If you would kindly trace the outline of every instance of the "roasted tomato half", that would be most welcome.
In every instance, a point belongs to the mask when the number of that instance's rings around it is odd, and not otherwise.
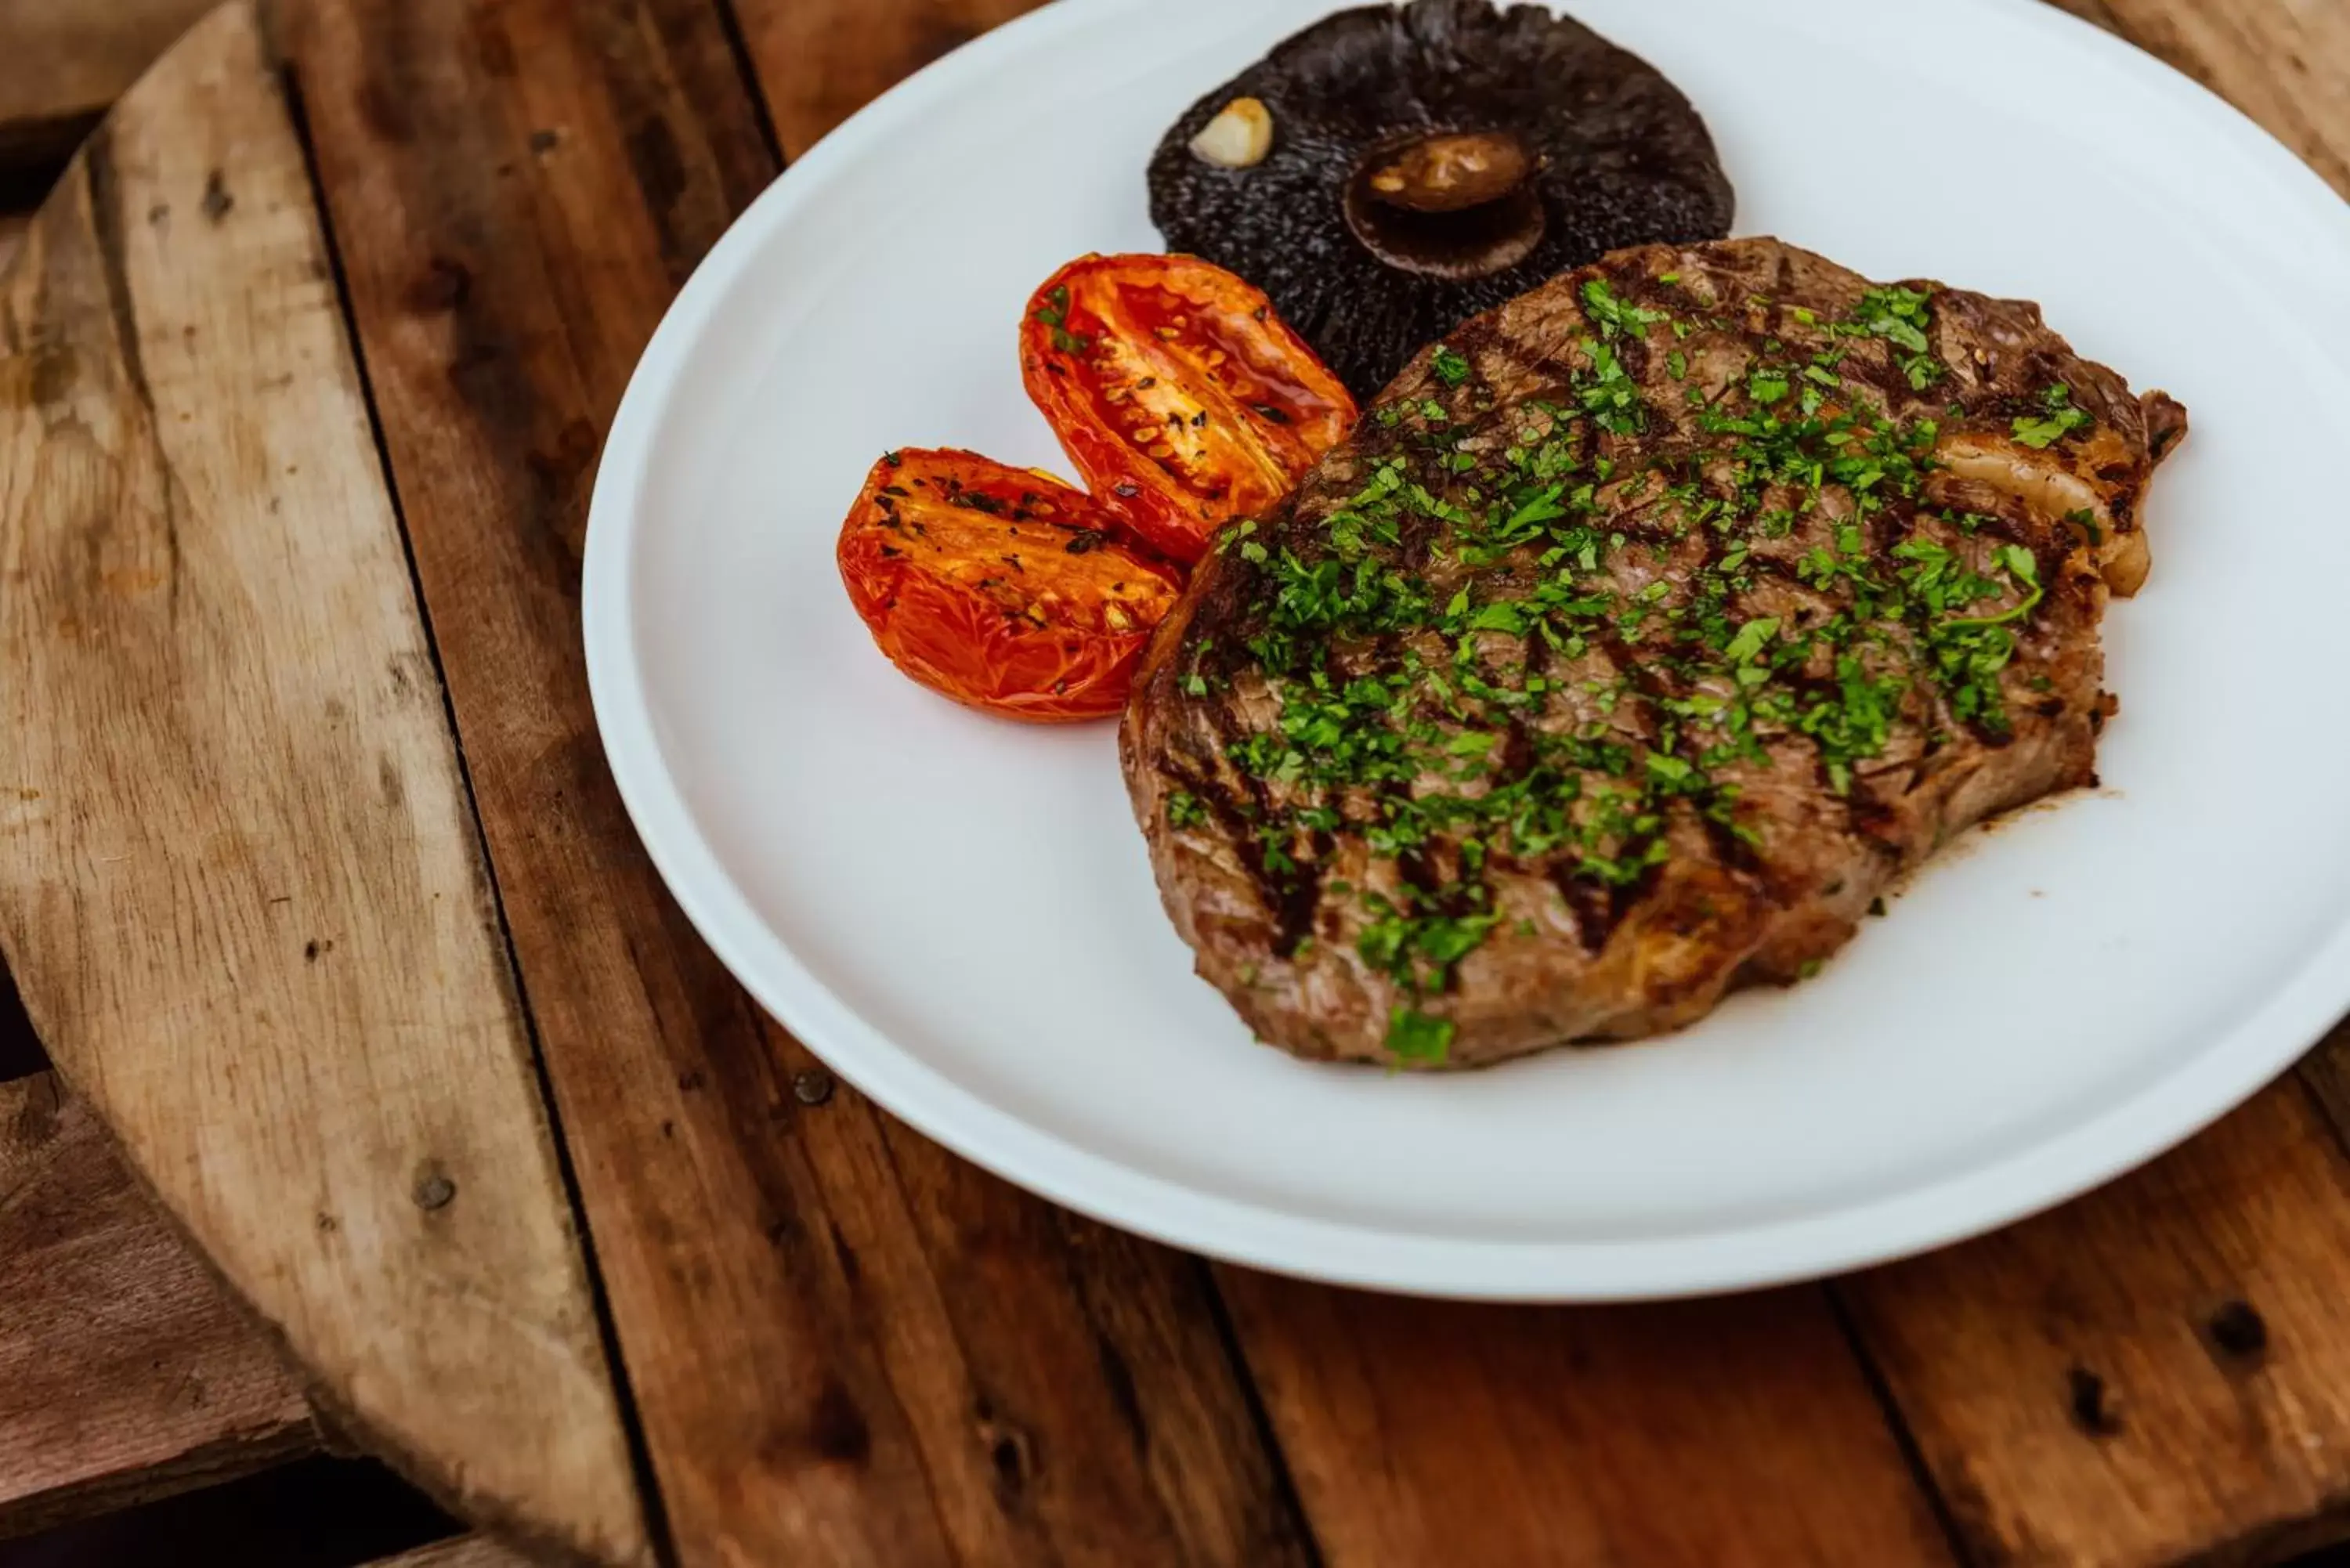
[[[1135,665],[1153,630],[1183,590],[1181,575],[1113,537],[1115,524],[1083,493],[1033,471],[1015,469],[968,452],[909,450],[889,454],[874,467],[840,534],[837,557],[851,600],[884,653],[910,678],[962,703],[1033,722],[1073,722],[1117,714],[1126,700]]]
[[[1131,254],[1085,257],[1061,269],[1031,299],[1022,335],[1024,382],[1097,500],[1150,547],[1180,561],[1196,561],[1225,523],[1262,513],[1284,497],[1323,454],[1350,433],[1358,413],[1351,396],[1306,344],[1274,314],[1265,295],[1236,275],[1191,256]]]

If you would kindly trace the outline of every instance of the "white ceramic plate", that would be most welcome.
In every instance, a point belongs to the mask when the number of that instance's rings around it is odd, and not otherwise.
[[[1146,214],[1145,158],[1181,108],[1330,5],[1325,0],[1062,0],[934,65],[821,144],[752,209],[693,278],[646,355],[615,426],[595,495],[587,565],[586,646],[608,756],[646,844],[698,929],[764,1006],[881,1104],[967,1157],[1076,1209],[1188,1247],[1285,1272],[1432,1294],[1587,1300],[1719,1291],[1841,1270],[1972,1234],[2084,1190],[2186,1137],[2278,1074],[2350,1004],[2350,732],[2341,694],[2350,547],[2340,475],[2350,439],[2350,215],[2322,182],[2224,104],[2147,58],[2032,0],[1574,1],[1576,15],[1663,67],[1707,112],[1741,193],[1740,233],[1778,233],[1880,278],[1922,275],[2039,301],[2080,348],[2190,404],[2196,434],[2155,493],[2153,584],[2108,618],[2109,680],[2126,702],[2102,754],[2107,786],[1960,845],[1813,984],[1739,997],[1684,1036],[1447,1079],[1304,1065],[1253,1043],[1164,920],[1117,770],[1112,728],[1035,731],[973,716],[906,682],[874,651],[835,574],[834,534],[872,459],[896,445],[955,445],[1066,471],[1019,385],[1014,330],[1029,290],[1079,253],[1159,247]]]

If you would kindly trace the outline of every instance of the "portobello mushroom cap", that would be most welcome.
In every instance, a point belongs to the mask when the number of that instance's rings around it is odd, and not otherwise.
[[[1703,242],[1728,234],[1736,202],[1704,121],[1684,95],[1652,67],[1578,23],[1534,4],[1499,9],[1488,0],[1414,0],[1342,12],[1297,34],[1186,112],[1162,140],[1149,168],[1152,216],[1170,250],[1201,255],[1253,281],[1357,396],[1368,402],[1429,340],[1557,275],[1636,244]],[[1236,99],[1259,99],[1272,117],[1272,147],[1260,160],[1237,168],[1193,150],[1192,141]]]

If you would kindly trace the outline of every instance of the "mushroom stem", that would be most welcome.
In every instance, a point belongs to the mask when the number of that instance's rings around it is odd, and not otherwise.
[[[1542,161],[1517,134],[1505,130],[1466,132],[1433,130],[1380,142],[1359,160],[1344,190],[1346,222],[1357,239],[1382,262],[1401,271],[1458,281],[1490,275],[1519,264],[1536,249],[1547,230],[1547,212],[1534,178]]]
[[[1523,183],[1537,166],[1537,161],[1515,134],[1505,131],[1433,134],[1392,150],[1384,163],[1370,171],[1367,184],[1375,198],[1389,205],[1420,213],[1458,212],[1503,199]]]

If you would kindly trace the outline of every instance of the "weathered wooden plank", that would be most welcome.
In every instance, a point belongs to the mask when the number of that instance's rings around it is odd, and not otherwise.
[[[257,1328],[242,1319],[159,1209],[140,1191],[95,1116],[47,1075],[0,1085],[0,1539],[232,1478],[310,1449],[317,1443],[309,1411],[293,1378]]]
[[[1898,1568],[1951,1561],[1937,1523],[1818,1290],[1809,1289],[1706,1303],[1613,1309],[1504,1308],[1363,1295],[1225,1267],[1217,1272],[1329,1568],[1412,1568],[1433,1563],[1621,1568],[1664,1564]]]
[[[124,100],[37,219],[0,298],[0,564],[11,591],[0,634],[8,742],[0,807],[0,914],[10,965],[60,1072],[123,1138],[129,1161],[308,1372],[313,1400],[457,1504],[569,1548],[634,1562],[645,1550],[625,1438],[442,705],[327,259],[303,155],[250,9],[216,13]]]
[[[686,927],[646,861],[601,763],[577,641],[578,556],[593,456],[636,357],[676,286],[775,167],[719,19],[704,0],[317,0],[290,14],[287,34],[421,578],[654,1470],[685,1563],[821,1560],[830,1563],[1291,1563],[1297,1542],[1196,1269],[1176,1258],[1106,1239],[889,1127],[852,1096],[801,1087],[814,1065],[767,1026]]]
[[[892,1399],[907,1414],[956,1563],[1230,1563],[1271,1568],[1310,1562],[1301,1525],[1285,1503],[1219,1331],[1203,1267],[1195,1260],[1061,1211],[970,1167],[839,1085],[795,1041],[772,1032],[798,1097],[819,1100],[799,1121],[855,1316],[871,1328]]]
[[[2350,1537],[2350,1168],[2300,1085],[2288,1079],[2215,1130],[2149,1168],[2062,1210],[1973,1244],[1860,1276],[1841,1286],[1977,1562],[2087,1568],[2160,1568],[2188,1561],[2278,1561],[2287,1545]]]
[[[2350,8],[2333,0],[2098,0],[2115,29],[2228,98],[2299,153],[2346,196],[2350,196]]]
[[[1045,0],[733,0],[785,156],[795,159],[863,105],[920,67],[1005,21],[1036,8]]]
[[[0,213],[0,272],[4,272],[15,256],[35,215],[30,212]]]
[[[432,1544],[369,1564],[367,1568],[525,1568],[529,1561],[506,1546],[489,1538],[478,1535],[463,1537]]]
[[[14,173],[36,174],[62,164],[107,109],[209,8],[213,0],[0,0],[0,181]]]

